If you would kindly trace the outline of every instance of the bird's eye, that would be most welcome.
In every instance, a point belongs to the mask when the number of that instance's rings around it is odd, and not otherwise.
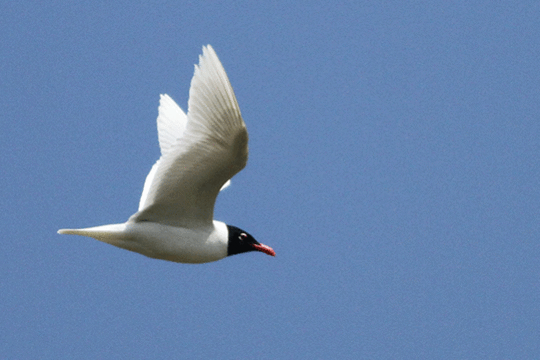
[[[247,239],[247,234],[243,233],[242,233],[240,235],[240,240],[242,240],[242,241]]]

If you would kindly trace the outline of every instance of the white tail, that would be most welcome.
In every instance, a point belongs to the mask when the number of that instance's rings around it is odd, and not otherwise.
[[[58,230],[59,235],[60,234],[77,235],[91,237],[100,241],[104,242],[109,243],[122,237],[127,224],[111,224],[81,229],[62,229]]]

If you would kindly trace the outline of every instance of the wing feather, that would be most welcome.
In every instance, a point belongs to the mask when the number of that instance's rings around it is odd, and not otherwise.
[[[176,103],[166,94],[160,96],[160,105],[158,111],[157,125],[159,142],[162,155],[169,151],[172,147],[182,136],[187,123],[187,116]]]
[[[176,226],[208,225],[212,223],[215,200],[220,190],[228,180],[245,167],[248,156],[248,134],[234,93],[224,69],[212,47],[204,47],[191,83],[188,107],[187,123],[180,138],[172,143],[167,136],[159,135],[162,155],[149,174],[146,180],[139,211],[130,218],[131,221],[151,221]],[[176,133],[176,129],[165,133]]]
[[[158,109],[157,127],[158,131],[158,137],[161,153],[162,155],[166,154],[183,135],[187,122],[187,116],[176,103],[175,101],[166,94],[160,96],[160,105]],[[144,185],[143,190],[139,204],[138,211],[142,210],[146,205],[148,194],[152,185],[154,178],[160,162],[158,160],[153,166],[146,178]]]

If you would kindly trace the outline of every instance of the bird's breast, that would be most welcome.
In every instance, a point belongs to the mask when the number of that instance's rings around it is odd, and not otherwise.
[[[121,244],[115,245],[144,255],[153,258],[183,263],[203,263],[215,261],[227,257],[228,232],[225,224],[220,222],[214,221],[213,225],[188,228],[171,226],[152,222],[140,222],[128,223],[125,230],[126,238]]]

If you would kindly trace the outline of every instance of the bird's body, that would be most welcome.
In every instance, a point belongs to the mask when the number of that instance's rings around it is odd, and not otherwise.
[[[121,224],[113,224],[74,230],[63,230],[61,234],[67,234],[87,236],[115,246],[142,254],[148,257],[183,263],[204,263],[219,260],[227,256],[228,238],[227,225],[219,221],[214,221],[212,226],[197,228],[176,227],[152,222],[129,222]]]
[[[218,260],[230,255],[251,251],[259,251],[274,256],[274,251],[268,246],[258,243],[252,236],[240,229],[213,219],[213,211],[216,198],[220,190],[228,186],[232,177],[246,166],[248,154],[248,135],[234,93],[224,69],[212,48],[208,45],[204,49],[191,84],[187,116],[168,95],[161,95],[158,120],[158,135],[162,155],[150,171],[145,182],[138,210],[125,224],[113,224],[81,229],[61,229],[59,233],[92,237],[103,242],[153,258],[185,263],[204,263]]]

